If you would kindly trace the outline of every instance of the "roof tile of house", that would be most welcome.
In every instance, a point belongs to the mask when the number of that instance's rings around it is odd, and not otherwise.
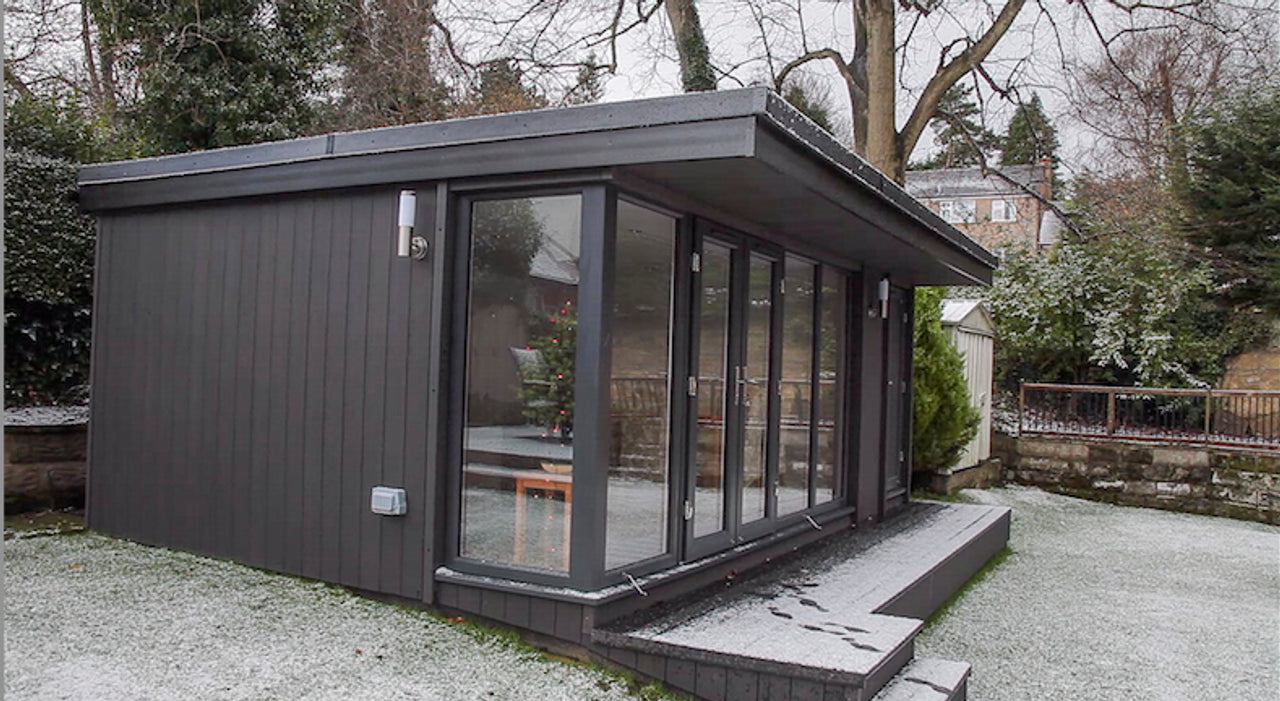
[[[1025,194],[1023,189],[994,174],[984,175],[980,167],[916,170],[907,172],[905,188],[915,198],[930,199],[953,197],[972,197]],[[1000,171],[1022,186],[1030,187],[1043,182],[1044,168],[1038,165],[1001,166]]]

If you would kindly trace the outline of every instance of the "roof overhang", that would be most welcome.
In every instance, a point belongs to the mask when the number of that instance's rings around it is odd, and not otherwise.
[[[87,166],[80,173],[81,206],[92,212],[190,202],[385,184],[566,172],[616,173],[647,180],[755,222],[783,240],[793,240],[842,260],[863,261],[910,284],[989,284],[997,258],[914,199],[767,88],[748,89],[481,117],[307,138],[282,142]]]

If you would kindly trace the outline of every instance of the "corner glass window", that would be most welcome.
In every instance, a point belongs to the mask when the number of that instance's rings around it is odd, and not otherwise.
[[[582,200],[580,194],[476,201],[470,211],[470,251],[462,479],[460,555],[501,564],[561,572],[568,572],[573,495],[575,370]]]
[[[674,252],[677,221],[671,217],[619,199],[614,257],[610,396],[606,552],[606,570],[667,553],[671,373],[670,368]]]

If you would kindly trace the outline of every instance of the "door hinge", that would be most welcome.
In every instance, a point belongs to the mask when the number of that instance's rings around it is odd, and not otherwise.
[[[692,502],[687,499],[684,503],[684,520],[688,521],[692,519],[694,514],[694,507]]]
[[[687,392],[689,397],[696,397],[698,392],[698,382],[696,376],[690,376],[688,379],[688,387]]]
[[[693,272],[701,272],[701,256],[699,252],[694,252],[692,256],[691,263],[691,268]]]

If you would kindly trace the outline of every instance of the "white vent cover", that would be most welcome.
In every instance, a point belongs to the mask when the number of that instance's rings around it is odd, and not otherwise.
[[[373,513],[382,515],[399,516],[406,514],[407,510],[407,497],[404,489],[381,486],[376,486],[372,488],[371,508]]]

